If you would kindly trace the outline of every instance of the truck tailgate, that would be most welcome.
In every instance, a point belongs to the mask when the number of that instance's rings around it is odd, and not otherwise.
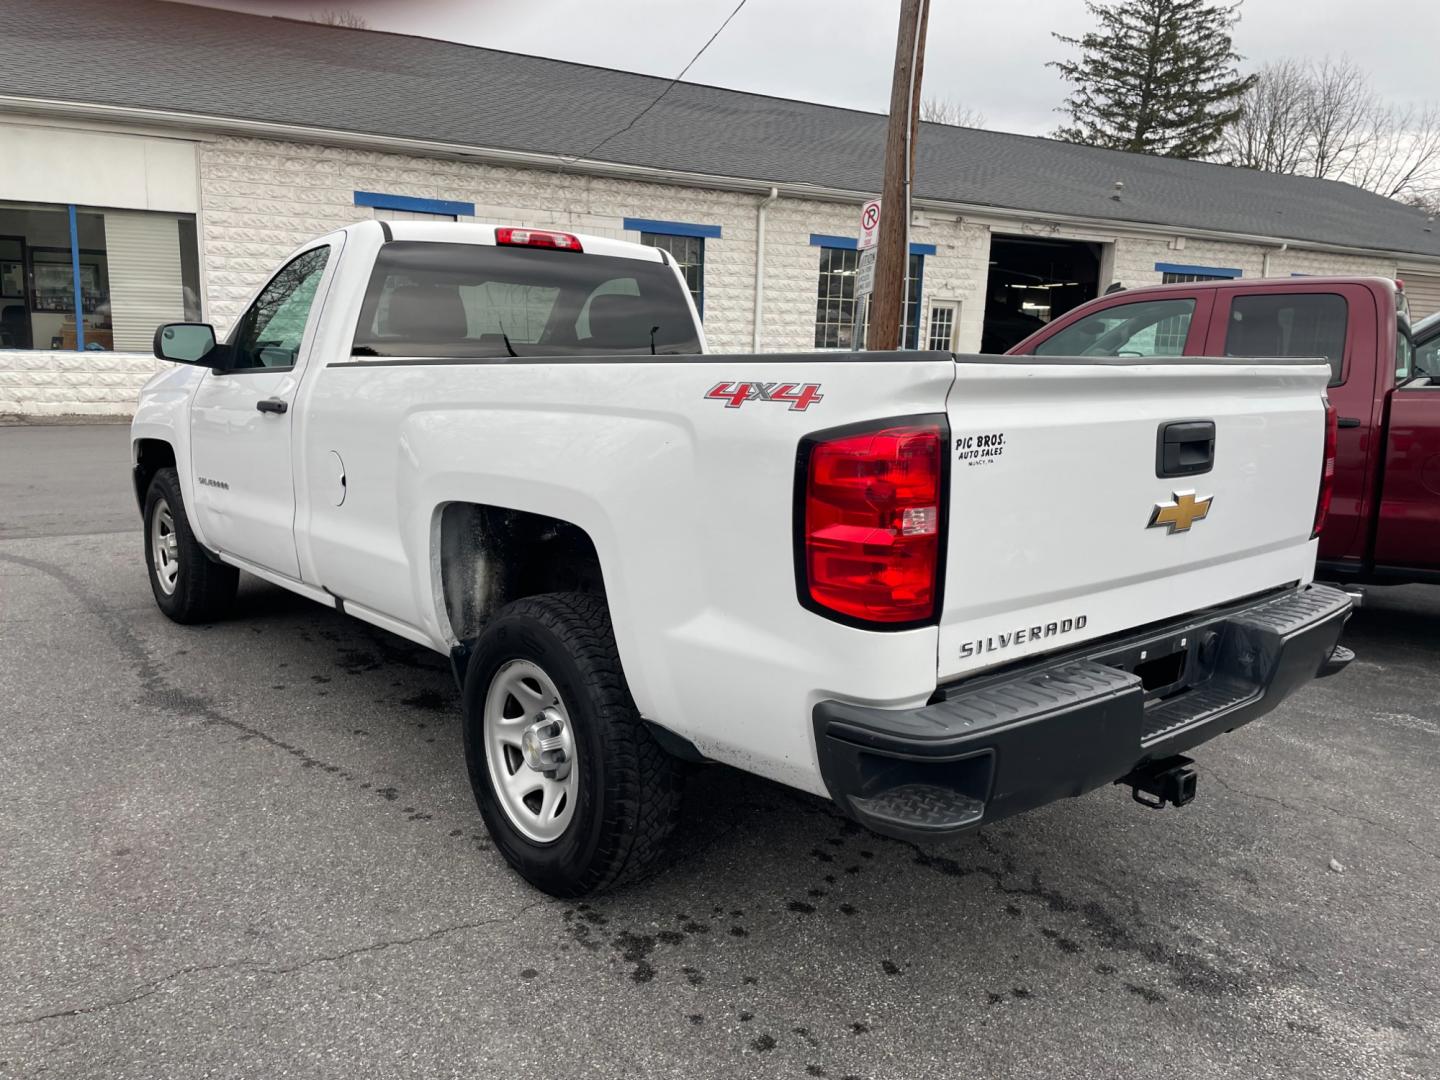
[[[1325,418],[1323,396],[1330,368],[1312,362],[1179,359],[1162,363],[1051,358],[960,357],[947,408],[952,435],[948,542],[937,670],[942,680],[1070,646],[1311,578],[1316,548],[1311,536],[1322,465]],[[1214,424],[1213,463],[1202,473],[1172,477],[1157,475],[1194,461],[1207,421]],[[1190,444],[1163,460],[1165,432]]]

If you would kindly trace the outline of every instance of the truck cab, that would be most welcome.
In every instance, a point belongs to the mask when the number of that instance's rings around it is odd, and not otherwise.
[[[1322,356],[1332,368],[1326,395],[1339,413],[1334,495],[1320,540],[1318,573],[1323,577],[1358,583],[1440,582],[1440,324],[1431,318],[1419,342],[1412,332],[1403,284],[1386,278],[1296,277],[1275,279],[1204,281],[1130,289],[1106,295],[1066,313],[1008,351],[1013,356],[1075,355],[1116,358]]]

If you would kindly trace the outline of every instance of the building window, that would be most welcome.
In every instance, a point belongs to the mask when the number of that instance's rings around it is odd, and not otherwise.
[[[641,243],[668,252],[677,265],[695,304],[697,311],[703,316],[703,288],[705,244],[704,237],[648,232],[641,232]]]
[[[193,215],[81,208],[71,205],[0,203],[0,348],[150,352],[156,327],[165,322],[201,320],[201,310],[195,221]]]
[[[855,310],[855,284],[860,252],[852,248],[820,246],[815,343],[817,348],[847,349],[852,347]],[[923,270],[923,255],[911,253],[908,264],[908,303],[906,307],[902,340],[902,348],[915,349],[917,344]],[[868,331],[869,304],[868,298],[862,316],[861,332],[862,340]]]
[[[1243,275],[1240,269],[1161,263],[1156,263],[1154,268],[1162,274],[1162,284],[1171,284],[1235,279]]]
[[[947,301],[931,304],[927,338],[927,348],[932,351],[953,351],[956,325],[957,303]]]

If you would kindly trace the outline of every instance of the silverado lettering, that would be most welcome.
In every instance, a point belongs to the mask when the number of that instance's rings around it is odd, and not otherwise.
[[[1084,629],[1088,621],[1085,615],[1033,626],[1019,628],[1013,631],[963,642],[960,646],[960,657],[965,658],[1051,637],[1067,634]]]

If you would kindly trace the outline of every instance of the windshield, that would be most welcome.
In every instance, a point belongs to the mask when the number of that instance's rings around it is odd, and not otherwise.
[[[672,268],[660,262],[529,248],[423,242],[393,242],[382,246],[371,276],[355,333],[353,353],[360,356],[450,357],[557,356],[601,354],[699,353],[700,344],[684,291]]]

